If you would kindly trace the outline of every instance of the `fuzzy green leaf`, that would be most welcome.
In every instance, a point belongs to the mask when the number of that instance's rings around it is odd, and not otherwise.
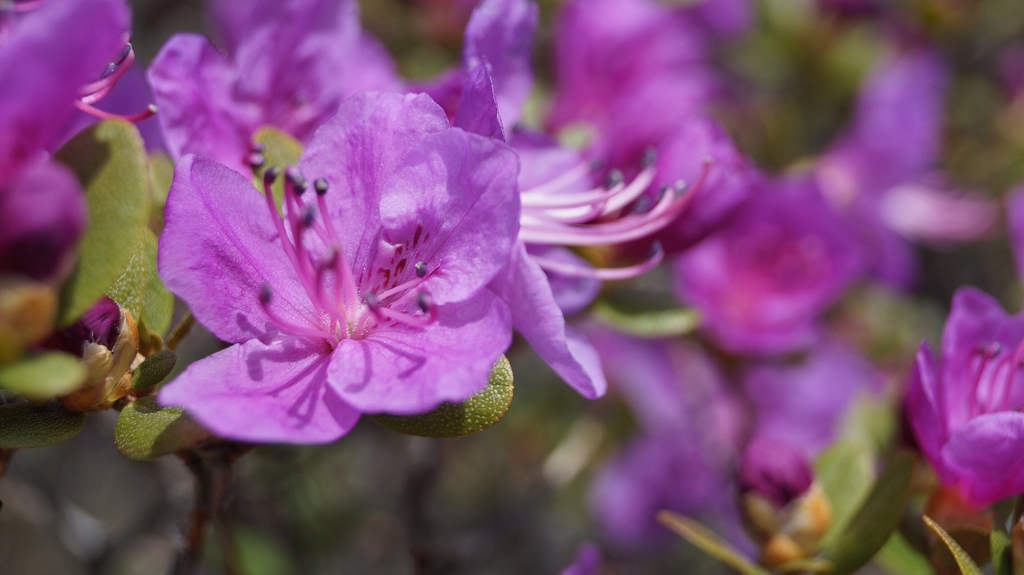
[[[934,571],[929,560],[910,544],[899,531],[895,531],[873,561],[884,570],[892,575],[933,575]]]
[[[142,228],[139,232],[131,259],[123,272],[117,279],[107,294],[118,304],[132,313],[136,320],[144,322],[148,330],[163,335],[169,327],[173,310],[173,296],[164,285],[158,274],[157,265],[157,239],[154,233],[147,228]]]
[[[148,159],[139,133],[133,125],[123,120],[106,120],[98,123],[80,133],[59,150],[55,157],[73,169],[84,189],[89,215],[89,225],[79,242],[77,267],[62,289],[58,324],[65,325],[71,323],[108,291],[129,264],[136,249],[140,231],[147,222],[151,194],[148,170]]]
[[[866,564],[883,547],[898,524],[906,504],[909,493],[910,481],[914,466],[914,456],[904,453],[895,457],[876,482],[860,508],[843,531],[825,551],[825,557],[835,564],[834,575],[845,575],[855,572]]]
[[[172,407],[160,408],[152,397],[144,397],[125,407],[120,414],[114,427],[114,438],[115,444],[121,453],[130,459],[137,460],[151,460],[193,445],[210,437],[210,433],[204,429],[181,409]]]
[[[923,519],[927,526],[933,530],[945,544],[953,555],[963,575],[983,575],[983,573],[966,552],[952,537],[928,516],[924,516]]]
[[[43,447],[61,442],[74,437],[82,430],[86,417],[83,413],[72,412],[61,409],[52,409],[26,404],[10,404],[0,406],[0,448],[14,449]]]
[[[726,564],[744,575],[771,575],[768,571],[749,560],[743,554],[702,524],[696,521],[663,509],[657,516],[658,522],[685,539],[702,551]]]
[[[177,361],[177,357],[174,351],[169,349],[164,349],[156,352],[151,355],[136,368],[133,374],[133,383],[132,388],[137,391],[148,389],[164,380],[172,371]]]
[[[372,419],[384,427],[403,434],[427,437],[446,438],[465,436],[490,427],[504,416],[511,403],[513,396],[513,374],[508,360],[502,355],[492,370],[488,384],[485,388],[462,403],[444,403],[432,411],[418,415],[402,416],[383,414],[371,415]]]
[[[71,392],[84,382],[87,375],[86,369],[77,357],[63,352],[46,352],[22,360],[16,363],[0,367],[0,388],[8,389],[30,400],[44,400]]]

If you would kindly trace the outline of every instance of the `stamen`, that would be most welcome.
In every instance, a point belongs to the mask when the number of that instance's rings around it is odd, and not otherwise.
[[[315,329],[294,324],[283,319],[274,312],[272,310],[269,305],[272,299],[272,290],[269,284],[265,283],[260,287],[259,300],[261,307],[271,321],[279,327],[288,332],[303,335],[317,339],[325,339],[325,334]]]
[[[416,263],[414,267],[416,276],[419,278],[424,278],[426,274],[426,262],[421,260]]]
[[[642,262],[632,266],[620,268],[597,268],[531,255],[531,257],[539,266],[548,271],[567,276],[610,281],[629,279],[640,275],[657,266],[664,259],[664,251],[659,241],[655,242],[647,258]]]
[[[135,123],[149,118],[156,114],[158,110],[155,104],[151,104],[144,110],[135,114],[125,115],[112,113],[101,110],[81,100],[76,100],[75,105],[78,109],[102,120],[116,119],[120,119]]]
[[[328,190],[328,183],[324,178],[320,178],[314,181],[314,189],[318,196],[323,196]]]

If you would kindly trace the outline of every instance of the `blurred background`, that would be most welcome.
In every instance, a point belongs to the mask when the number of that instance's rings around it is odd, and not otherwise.
[[[352,573],[555,574],[565,567],[585,540],[600,545],[607,573],[720,573],[725,569],[668,534],[639,544],[622,545],[594,520],[590,502],[593,477],[637,428],[630,409],[615,389],[598,401],[585,401],[563,383],[520,341],[509,353],[515,376],[515,399],[507,416],[490,429],[460,439],[436,440],[396,435],[365,417],[354,431],[333,445],[313,447],[261,446],[240,460],[226,516],[215,525],[208,544],[205,572],[256,575]],[[713,111],[745,153],[770,174],[786,170],[821,151],[848,123],[861,80],[882,52],[881,39],[895,28],[910,30],[936,44],[953,72],[946,100],[941,164],[953,186],[998,199],[1024,175],[1024,3],[1019,0],[881,0],[868,10],[855,1],[752,0],[753,21],[745,31],[715,40],[714,62],[729,84]],[[85,431],[70,441],[44,449],[19,451],[0,484],[0,575],[66,574],[145,575],[167,572],[191,505],[193,479],[178,458],[166,457],[151,463],[135,463],[119,455],[112,442],[113,412],[91,416]],[[960,285],[973,284],[998,297],[1012,312],[1020,309],[1021,290],[1005,238],[997,232],[992,238],[945,249],[918,248],[923,275],[915,291],[898,295],[873,288],[854,289],[829,313],[830,328],[856,342],[892,381],[901,381],[922,338],[936,341],[952,293]],[[363,26],[386,44],[407,78],[427,78],[458,62],[462,30],[474,3],[470,0],[363,0]],[[205,30],[200,0],[134,0],[134,43],[140,61],[149,62],[173,32]],[[551,21],[559,2],[542,0],[542,25],[534,46],[539,84],[530,117],[543,118],[546,90],[551,89]],[[218,349],[218,342],[197,327],[181,347],[179,368]],[[657,273],[639,280],[647,291],[671,293],[668,279]],[[686,465],[677,470],[680,485],[685,484]]]

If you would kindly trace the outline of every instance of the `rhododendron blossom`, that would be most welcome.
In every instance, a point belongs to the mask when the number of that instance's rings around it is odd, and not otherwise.
[[[507,306],[486,286],[507,262],[518,230],[515,155],[506,145],[450,127],[444,113],[428,97],[365,92],[346,101],[335,116],[317,131],[296,168],[266,171],[264,198],[240,174],[207,159],[187,155],[178,166],[170,194],[159,255],[160,271],[169,288],[189,303],[197,319],[221,339],[236,345],[198,362],[160,392],[162,403],[187,407],[204,425],[222,436],[253,441],[318,442],[333,440],[348,431],[362,412],[419,413],[446,401],[461,401],[483,388],[494,363],[512,342]],[[277,176],[285,178],[284,216],[279,216],[269,186]]]

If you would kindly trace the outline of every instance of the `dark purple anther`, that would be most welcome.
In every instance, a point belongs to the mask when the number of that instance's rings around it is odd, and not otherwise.
[[[427,272],[426,267],[426,261],[418,261],[414,267],[417,278],[424,278]]]

